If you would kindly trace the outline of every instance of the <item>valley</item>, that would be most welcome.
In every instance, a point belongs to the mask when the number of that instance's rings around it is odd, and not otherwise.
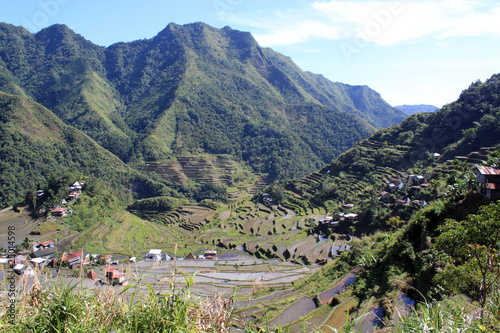
[[[35,33],[0,22],[0,243],[3,247],[0,286],[0,331],[24,332],[36,327],[48,332],[68,326],[78,331],[168,331],[183,326],[186,332],[306,332],[361,331],[413,332],[418,325],[464,327],[480,331],[500,331],[498,311],[500,192],[500,74],[472,83],[456,100],[433,112],[424,105],[407,109],[428,111],[409,115],[389,105],[370,87],[346,85],[300,69],[290,58],[258,44],[250,33],[198,23],[179,25],[172,23],[152,38],[98,47],[64,25],[54,25]],[[7,305],[16,304],[17,323],[6,321]],[[15,228],[15,241],[8,240]],[[14,284],[15,294],[6,292]]]

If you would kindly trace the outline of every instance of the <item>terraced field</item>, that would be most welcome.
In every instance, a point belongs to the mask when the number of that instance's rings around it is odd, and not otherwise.
[[[122,215],[114,217],[114,219],[95,226],[86,232],[78,235],[72,242],[72,248],[76,250],[82,248],[86,251],[93,253],[110,253],[131,256],[139,256],[149,251],[149,249],[159,247],[167,247],[173,250],[176,239],[178,239],[163,226],[159,224],[143,220],[127,212]]]
[[[273,288],[284,290],[292,287],[295,280],[309,275],[318,270],[319,266],[311,267],[275,260],[267,260],[255,259],[241,252],[233,252],[213,260],[194,260],[168,261],[163,263],[143,261],[129,267],[129,269],[146,272],[152,287],[159,290],[173,282],[180,290],[186,285],[185,276],[189,277],[193,276],[195,286],[191,290],[193,294],[200,296],[208,296],[216,294],[223,294],[229,297],[236,289],[238,297],[242,300],[239,304],[240,309],[259,303],[251,298],[257,291],[263,288]],[[176,269],[178,274],[171,275]]]
[[[193,180],[200,183],[212,183],[218,185],[224,185],[228,186],[234,183],[238,179],[253,180],[257,182],[260,181],[257,176],[252,173],[249,168],[224,155],[217,155],[203,154],[205,155],[179,156],[174,159],[165,161],[145,164],[144,170],[151,172],[155,172],[171,182],[185,184],[189,180]],[[248,189],[241,189],[246,191]]]

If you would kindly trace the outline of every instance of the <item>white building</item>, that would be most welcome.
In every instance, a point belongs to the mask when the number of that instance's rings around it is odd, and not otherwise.
[[[162,258],[162,253],[161,255],[162,250],[160,249],[151,249],[147,255],[146,257],[151,260],[156,261],[160,261]]]

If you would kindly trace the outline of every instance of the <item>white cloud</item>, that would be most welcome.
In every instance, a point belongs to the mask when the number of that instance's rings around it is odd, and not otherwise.
[[[337,0],[313,2],[307,9],[289,9],[278,12],[264,13],[258,18],[251,18],[234,14],[229,20],[256,28],[255,37],[263,46],[294,45],[316,38],[327,40],[347,39],[357,37],[369,42],[381,45],[392,45],[408,41],[413,41],[425,38],[430,38],[441,41],[451,37],[477,36],[489,34],[500,37],[500,4],[484,5],[480,1],[464,0],[442,0],[438,1],[428,0],[421,1],[413,0],[392,1],[378,0],[359,1]]]
[[[327,2],[314,2],[313,7],[329,14],[329,20],[333,23],[339,18],[344,18],[346,35],[353,34],[368,41],[383,45],[393,45],[401,42],[414,40],[427,37],[442,39],[450,37],[477,36],[487,34],[500,35],[500,5],[484,9],[477,2],[468,0],[418,1],[398,1],[394,2],[380,1],[352,2],[335,0]]]
[[[278,45],[289,45],[298,44],[306,41],[311,38],[319,38],[329,40],[334,40],[340,38],[340,29],[335,26],[316,21],[305,20],[292,25],[287,25],[281,28],[274,29],[269,32],[254,35],[256,39],[260,44],[268,46],[271,45],[275,46]]]

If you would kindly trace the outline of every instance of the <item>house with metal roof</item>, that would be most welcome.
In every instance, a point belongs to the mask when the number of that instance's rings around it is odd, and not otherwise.
[[[49,259],[53,257],[56,251],[55,248],[51,247],[47,248],[44,248],[40,250],[36,251],[31,254],[31,258],[42,258]]]
[[[109,266],[111,267],[107,267],[105,271],[106,277],[111,285],[118,284],[123,284],[126,280],[125,273],[121,272],[119,272],[119,268],[114,266]]]
[[[491,200],[496,200],[500,199],[500,168],[484,166],[476,166],[477,170],[476,175],[476,179],[478,183],[478,192],[484,195]]]
[[[155,261],[160,261],[162,258],[162,250],[160,249],[151,249],[146,256],[147,259]]]

